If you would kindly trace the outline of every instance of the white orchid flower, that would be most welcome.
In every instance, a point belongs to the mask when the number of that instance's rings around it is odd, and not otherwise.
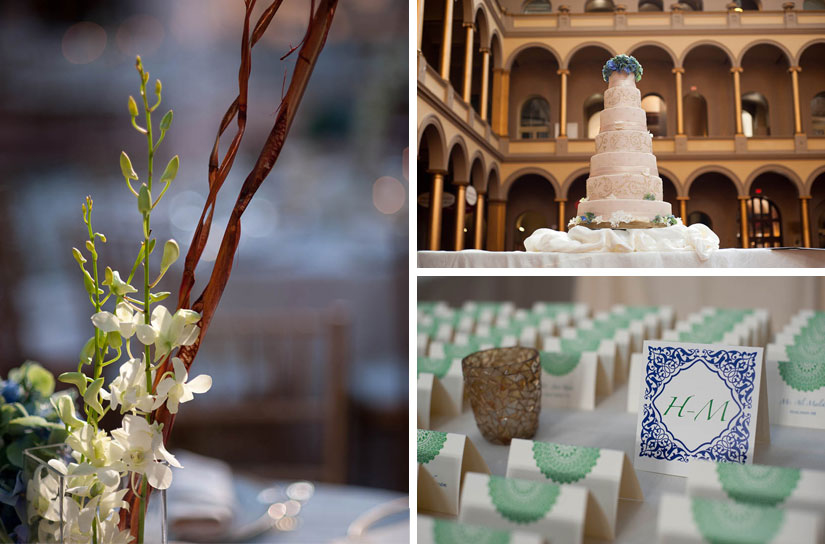
[[[117,296],[123,296],[127,294],[137,292],[137,289],[122,280],[118,271],[112,271],[112,277],[103,282],[103,285],[109,285],[112,292]]]
[[[84,461],[63,471],[77,477],[96,475],[105,486],[116,486],[120,479],[120,475],[113,465],[121,460],[123,453],[123,447],[107,435],[106,431],[100,430],[96,432],[92,426],[84,423],[84,426],[70,433],[66,440],[67,445],[84,457]]]
[[[126,530],[121,531],[118,527],[118,522],[116,518],[106,519],[100,524],[100,536],[99,541],[106,544],[130,544],[133,540],[130,531]]]
[[[132,358],[120,367],[118,377],[113,380],[110,385],[110,404],[112,411],[120,407],[121,413],[137,410],[144,412],[148,412],[152,410],[154,398],[147,390],[147,382],[144,361]]]
[[[212,378],[207,375],[199,375],[188,382],[188,373],[184,364],[180,358],[174,357],[172,359],[174,371],[174,377],[166,377],[158,384],[157,391],[157,399],[154,404],[153,409],[159,408],[165,401],[170,413],[174,414],[177,413],[179,404],[193,400],[195,394],[199,394],[206,393],[212,387]]]
[[[151,425],[142,417],[130,414],[123,417],[123,427],[112,431],[112,435],[124,452],[122,458],[122,462],[125,469],[136,473],[145,474],[150,485],[157,489],[167,489],[171,483],[172,477],[172,471],[163,461],[174,467],[183,468],[174,456],[165,449],[160,428],[157,423]]]
[[[45,469],[40,469],[35,471],[34,477],[28,481],[26,496],[27,502],[27,515],[29,523],[36,516],[40,516],[47,520],[54,521],[58,521],[60,516],[58,496],[59,486],[59,482],[52,472]]]
[[[128,303],[124,302],[120,302],[116,307],[114,314],[107,311],[103,311],[93,314],[91,319],[95,327],[106,333],[118,331],[122,337],[128,339],[135,333],[136,327],[140,321],[142,314],[136,313]]]
[[[136,330],[139,341],[146,345],[155,344],[155,362],[179,346],[192,345],[196,340],[200,330],[196,324],[201,318],[200,314],[192,310],[178,309],[173,316],[165,306],[157,305],[152,312],[151,324],[138,324]]]
[[[65,499],[64,510],[64,517],[63,542],[66,544],[87,544],[92,541],[92,526],[95,516],[97,508],[98,499],[96,496],[81,507],[77,502],[69,498]]]

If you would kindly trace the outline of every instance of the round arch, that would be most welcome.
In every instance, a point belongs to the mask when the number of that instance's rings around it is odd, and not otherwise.
[[[743,47],[736,60],[736,64],[733,66],[741,66],[742,61],[749,50],[758,45],[770,45],[775,47],[784,53],[790,66],[793,61],[794,57],[785,45],[767,38],[761,38],[750,42]]]
[[[460,182],[469,182],[470,171],[469,154],[465,141],[461,135],[456,135],[450,142],[447,147],[448,151],[448,159],[453,157],[454,153],[458,147],[458,154],[454,163],[453,178],[453,183],[457,184]]]
[[[580,177],[585,174],[589,174],[589,166],[587,167],[583,167],[576,170],[569,175],[562,184],[559,193],[559,199],[567,199],[569,189],[573,182]]]
[[[805,186],[803,182],[796,173],[784,166],[776,164],[770,164],[766,165],[763,165],[752,172],[745,181],[743,188],[744,195],[749,195],[752,184],[756,178],[765,173],[771,172],[779,174],[786,177],[788,179],[797,187],[800,195],[803,195],[805,190]]]
[[[581,50],[588,47],[597,47],[606,50],[611,56],[615,56],[617,54],[614,48],[602,42],[594,41],[588,41],[579,44],[569,52],[563,63],[560,67],[562,69],[568,69],[570,63],[576,54]]]
[[[820,175],[825,174],[825,165],[823,165],[814,170],[808,177],[804,185],[804,191],[800,191],[800,196],[810,196],[812,188],[814,183]]]
[[[666,53],[670,57],[675,69],[681,67],[681,65],[678,58],[672,49],[666,45],[660,42],[647,40],[635,44],[628,48],[628,55],[632,55],[636,50],[647,46],[657,48]]]
[[[476,151],[470,161],[470,184],[474,186],[479,193],[486,193],[487,189],[487,177],[485,174],[487,170],[483,154],[480,151]]]
[[[506,200],[506,194],[502,191],[500,174],[497,163],[493,163],[487,175],[487,189],[488,199]]]
[[[722,51],[727,56],[732,67],[739,65],[734,62],[736,58],[728,47],[718,42],[711,40],[701,40],[694,42],[684,51],[682,53],[678,61],[678,66],[682,67],[686,58],[690,53],[690,52],[699,47],[705,45],[714,47]]]
[[[497,28],[493,28],[491,32],[490,43],[490,48],[492,60],[491,65],[491,69],[502,68],[504,64],[503,60],[502,39],[500,34]]]
[[[671,181],[675,188],[677,197],[683,196],[687,196],[687,191],[683,191],[683,185],[679,179],[670,169],[664,168],[658,163],[657,168],[660,178],[663,176],[667,178]]]
[[[561,67],[561,61],[557,52],[551,47],[548,44],[540,42],[531,42],[518,47],[513,52],[512,51],[504,65],[505,69],[511,70],[512,66],[519,54],[528,49],[532,48],[536,48],[544,50],[550,53],[555,59],[558,65]]]
[[[502,189],[506,198],[514,182],[521,177],[527,175],[536,175],[544,178],[549,181],[556,194],[559,194],[560,188],[558,181],[555,178],[549,171],[538,167],[525,167],[515,172],[508,177],[504,183]]]
[[[691,184],[700,176],[707,173],[716,173],[721,174],[729,178],[735,186],[739,196],[747,196],[747,193],[743,189],[742,183],[738,176],[730,170],[722,166],[716,165],[707,165],[697,169],[686,178],[683,191],[685,196],[689,195]]]
[[[483,4],[479,3],[474,11],[473,22],[479,21],[476,29],[475,29],[479,36],[481,47],[489,47],[490,45],[491,35],[489,25],[489,18],[486,12],[486,10]]]
[[[430,170],[446,171],[448,166],[447,159],[446,136],[442,125],[439,119],[434,115],[429,115],[422,120],[418,133],[418,144],[420,149],[422,143],[425,138],[429,152],[429,166]]]
[[[793,65],[800,66],[801,58],[807,49],[812,46],[821,43],[825,43],[825,38],[816,38],[807,42],[799,48],[797,54],[793,58],[794,62]]]

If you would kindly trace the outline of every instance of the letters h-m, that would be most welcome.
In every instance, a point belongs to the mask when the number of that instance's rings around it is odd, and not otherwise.
[[[694,395],[690,395],[684,398],[684,402],[678,405],[679,397],[673,396],[670,404],[662,415],[666,417],[672,408],[675,413],[678,408],[676,416],[680,418],[685,417],[692,417],[686,414],[693,414],[693,420],[696,421],[703,412],[707,409],[707,421],[711,420],[721,411],[721,422],[725,422],[725,417],[730,399],[724,401],[721,405],[718,402],[716,410],[713,409],[714,399],[709,399],[698,411],[686,409],[691,400],[694,399]],[[691,406],[698,406],[695,402]]]

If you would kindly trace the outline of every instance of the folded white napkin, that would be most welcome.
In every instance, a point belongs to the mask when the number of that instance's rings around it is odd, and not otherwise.
[[[187,451],[176,451],[175,455],[185,469],[174,469],[173,483],[167,492],[167,517],[170,529],[177,537],[197,540],[201,537],[208,537],[226,533],[232,524],[236,499],[231,468],[223,461],[198,455]]]

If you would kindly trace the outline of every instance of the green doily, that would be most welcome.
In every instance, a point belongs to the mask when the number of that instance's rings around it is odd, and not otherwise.
[[[807,362],[790,360],[792,361],[778,361],[779,372],[784,382],[796,391],[814,391],[819,389],[825,387],[825,361],[821,360]]]
[[[588,337],[586,338],[576,338],[572,339],[568,338],[560,338],[561,351],[565,353],[576,352],[580,353],[583,352],[590,352],[598,350],[600,342],[599,338]]]
[[[446,358],[442,359],[423,357],[419,357],[417,361],[417,373],[432,373],[441,380],[448,372],[452,362],[452,360]]]
[[[428,463],[434,459],[439,454],[447,439],[447,433],[443,432],[424,430],[419,429],[417,436],[417,457],[418,463]]]
[[[557,483],[564,484],[574,483],[584,478],[592,471],[600,456],[600,449],[591,447],[583,447],[542,442],[533,442],[533,456],[537,466],[546,477]]]
[[[505,478],[497,476],[490,476],[488,487],[490,497],[497,511],[506,519],[515,523],[524,524],[532,523],[546,516],[552,509],[560,493],[560,486],[548,483]]]
[[[766,544],[771,541],[781,528],[784,518],[782,510],[768,507],[749,505],[732,502],[717,501],[696,498],[692,500],[692,512],[694,521],[703,538],[711,544]]]
[[[574,352],[564,353],[540,351],[540,360],[542,368],[548,373],[555,376],[563,376],[569,374],[578,366],[581,356],[581,352]]]
[[[717,474],[722,487],[730,498],[738,502],[771,506],[777,506],[787,499],[795,489],[800,477],[800,469],[752,465],[733,463],[717,463]]]
[[[789,360],[794,361],[818,361],[825,358],[825,344],[814,342],[796,342],[792,345],[787,346],[786,350]]]
[[[450,521],[446,521],[441,519],[434,519],[433,532],[433,540],[435,544],[508,544],[510,541],[510,534],[505,531],[497,530],[481,527],[470,526]]]

